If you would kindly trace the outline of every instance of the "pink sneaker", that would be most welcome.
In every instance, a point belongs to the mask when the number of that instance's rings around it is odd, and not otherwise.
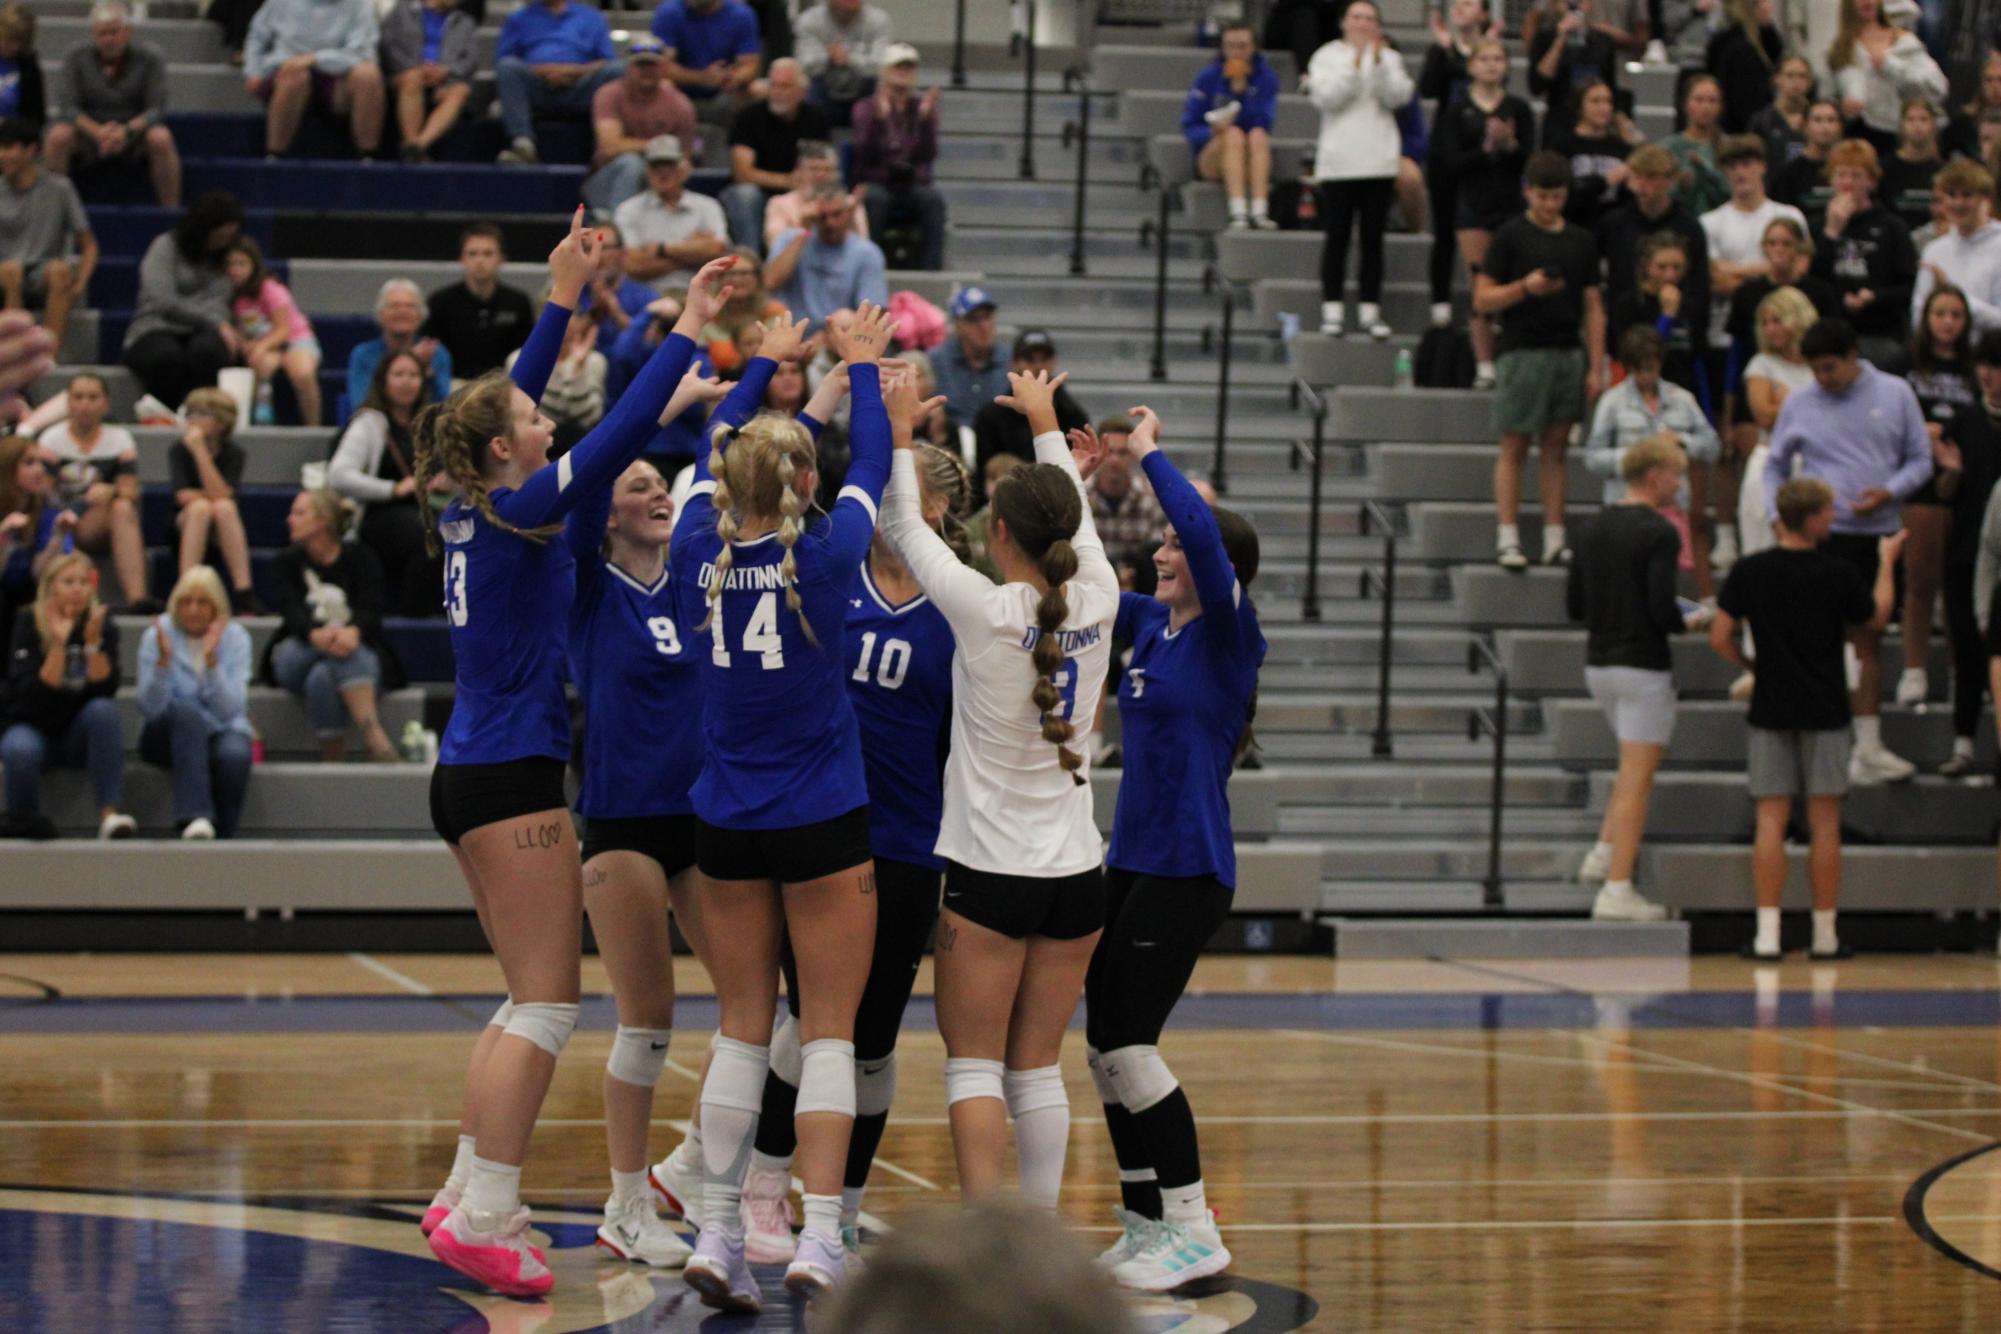
[[[429,1238],[443,1222],[447,1216],[460,1202],[462,1195],[461,1188],[448,1182],[437,1192],[419,1224],[423,1235]]]
[[[707,1225],[700,1232],[694,1253],[683,1270],[684,1281],[697,1291],[704,1305],[726,1313],[757,1314],[762,1310],[762,1296],[757,1282],[748,1269],[742,1243],[729,1238],[719,1226]]]
[[[552,1289],[554,1279],[543,1252],[526,1241],[530,1212],[524,1207],[517,1212],[504,1230],[491,1233],[474,1232],[464,1206],[455,1207],[431,1235],[429,1244],[436,1257],[448,1266],[479,1281],[502,1295],[513,1297],[542,1297]]]
[[[747,1175],[742,1194],[742,1216],[746,1234],[745,1249],[747,1259],[753,1263],[789,1263],[795,1254],[796,1244],[792,1229],[793,1217],[789,1201],[790,1178],[787,1172],[753,1169]]]

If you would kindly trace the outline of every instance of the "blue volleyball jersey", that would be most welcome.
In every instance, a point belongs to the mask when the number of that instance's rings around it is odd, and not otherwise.
[[[442,764],[489,764],[536,756],[568,760],[571,734],[564,690],[567,624],[575,590],[575,559],[567,541],[539,541],[495,527],[475,507],[455,498],[438,521],[444,544],[445,607],[456,668],[456,701],[439,750]],[[518,529],[529,530],[565,520],[585,498],[608,487],[643,448],[694,352],[693,342],[671,335],[605,418],[567,454],[540,469],[518,489],[501,488],[488,494],[495,513]],[[555,358],[541,346],[544,325],[568,314],[549,304],[515,367],[516,384],[538,400]]]
[[[865,561],[846,617],[847,691],[858,721],[870,809],[871,844],[876,857],[943,870],[944,861],[933,853],[942,820],[944,762],[950,743],[954,638],[948,622],[923,594],[894,607],[876,586]]]
[[[1131,872],[1181,879],[1209,875],[1234,889],[1237,868],[1226,788],[1266,647],[1253,605],[1237,581],[1208,505],[1162,452],[1155,451],[1141,464],[1181,543],[1203,612],[1177,630],[1170,629],[1168,606],[1150,597],[1122,593],[1116,633],[1134,645],[1117,690],[1124,762],[1107,865]]]
[[[891,439],[876,367],[864,364],[850,369],[852,461],[834,509],[797,540],[795,585],[817,641],[809,640],[797,614],[788,607],[779,567],[784,554],[775,532],[733,545],[732,564],[717,606],[704,673],[705,764],[692,792],[695,813],[713,826],[745,830],[788,828],[824,821],[866,804],[868,796],[855,713],[842,684],[849,667],[843,629],[888,474]],[[687,499],[685,520],[676,527],[670,559],[679,611],[685,624],[703,624],[721,545],[715,530],[714,483],[705,452],[698,454],[696,482]]]
[[[681,619],[666,566],[654,584],[645,585],[603,555],[603,537],[615,491],[609,486],[577,507],[566,526],[566,540],[576,563],[576,594],[570,617],[569,662],[586,718],[581,811],[587,819],[622,819],[691,813],[690,789],[703,763],[701,662],[709,655],[709,636]],[[760,403],[776,364],[762,358],[754,360],[710,422],[742,424]]]

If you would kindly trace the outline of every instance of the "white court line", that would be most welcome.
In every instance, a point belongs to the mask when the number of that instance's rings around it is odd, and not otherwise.
[[[1268,1031],[1279,1035],[1305,1038],[1341,1045],[1352,1045],[1385,1050],[1432,1055],[1447,1055],[1485,1059],[1497,1058],[1515,1063],[1599,1068],[1603,1062],[1587,1058],[1498,1051],[1484,1047],[1378,1038],[1313,1030],[1277,1029]],[[1650,1067],[1634,1064],[1626,1068],[1647,1072],[1674,1073],[1672,1067],[1662,1066]]]
[[[939,1185],[918,1174],[894,1164],[878,1155],[873,1160],[873,1165],[883,1169],[923,1189],[937,1191],[942,1189]]]
[[[1224,1233],[1344,1233],[1422,1231],[1487,1231],[1700,1229],[1713,1228],[1845,1227],[1853,1225],[1905,1227],[1907,1221],[1900,1215],[1847,1215],[1810,1217],[1629,1218],[1525,1220],[1504,1219],[1278,1223],[1224,1223]],[[2001,1215],[1994,1214],[1930,1215],[1934,1222],[2001,1222]],[[1091,1226],[1079,1230],[1110,1233],[1121,1231],[1116,1226]]]
[[[436,995],[434,990],[403,973],[384,964],[363,952],[349,952],[346,956],[350,961],[386,980],[416,995],[428,997]]]

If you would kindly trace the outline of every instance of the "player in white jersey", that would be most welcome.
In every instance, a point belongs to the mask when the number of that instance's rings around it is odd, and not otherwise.
[[[1015,1120],[1021,1187],[1025,1196],[1054,1207],[1068,1143],[1069,1108],[1059,1064],[1063,1034],[1078,1004],[1087,965],[1104,922],[1103,845],[1094,821],[1086,755],[1072,743],[1075,719],[1092,717],[1107,671],[1120,588],[1093,525],[1081,478],[1055,416],[1054,394],[1066,376],[1010,374],[1012,393],[998,399],[1029,419],[1037,461],[1012,472],[993,492],[990,554],[1007,581],[998,587],[962,563],[924,519],[914,457],[907,447],[896,451],[883,519],[885,531],[955,634],[953,735],[945,775],[943,820],[936,851],[948,864],[935,956],[938,1024],[947,1046],[947,1095],[962,1192],[969,1200],[1000,1189],[1008,1114]]]

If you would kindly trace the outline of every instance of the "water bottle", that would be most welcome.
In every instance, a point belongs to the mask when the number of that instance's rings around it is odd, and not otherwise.
[[[1286,311],[1279,314],[1278,321],[1282,348],[1286,364],[1291,365],[1293,357],[1293,340],[1300,334],[1301,324],[1300,316],[1295,312]]]
[[[253,424],[260,426],[272,425],[275,420],[275,415],[272,386],[270,380],[261,380],[256,389],[253,412]]]
[[[1574,53],[1585,45],[1586,27],[1580,27],[1568,35],[1568,44]],[[1570,12],[1574,13],[1578,12],[1577,6],[1573,3],[1570,7]]]
[[[1394,383],[1397,390],[1411,390],[1414,386],[1414,371],[1412,351],[1407,347],[1401,347],[1397,352],[1394,364]]]
[[[86,687],[88,677],[87,654],[84,644],[72,642],[67,645],[65,652],[64,683],[66,689],[80,691]]]

